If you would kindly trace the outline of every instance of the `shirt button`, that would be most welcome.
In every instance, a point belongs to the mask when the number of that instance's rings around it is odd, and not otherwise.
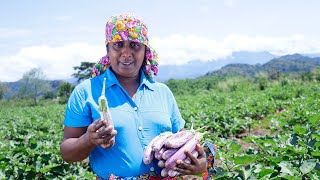
[[[134,110],[137,111],[139,109],[136,107],[134,107]]]
[[[139,125],[138,130],[141,131],[142,129],[141,125],[140,127]]]
[[[154,171],[154,168],[152,167],[149,169],[152,171]]]

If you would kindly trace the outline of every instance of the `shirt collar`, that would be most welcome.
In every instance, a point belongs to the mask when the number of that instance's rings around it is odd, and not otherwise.
[[[106,88],[109,88],[115,84],[121,87],[121,86],[114,73],[110,68],[111,67],[108,67],[106,72],[104,73],[104,77],[107,77]],[[140,83],[139,88],[140,88],[144,85],[150,89],[150,90],[154,90],[154,81],[150,79],[147,79],[143,71],[141,69],[140,72]]]
[[[144,85],[149,88],[149,89],[153,91],[154,89],[154,83],[153,85],[154,81],[153,80],[146,78],[145,74],[144,74],[143,70],[140,70],[140,84],[139,88],[143,87],[141,86]]]

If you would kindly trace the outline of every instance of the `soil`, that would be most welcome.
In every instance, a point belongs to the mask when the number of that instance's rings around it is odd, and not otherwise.
[[[252,131],[246,130],[234,136],[229,138],[230,139],[236,142],[241,145],[241,150],[245,151],[249,149],[250,148],[258,149],[258,147],[252,143],[245,142],[240,139],[247,137],[250,133],[251,135],[260,136],[271,135],[270,129],[266,128],[270,126],[270,123],[263,123],[261,124],[260,124],[254,129]],[[216,158],[215,161],[215,166],[220,167],[224,167],[222,166],[222,162],[221,160]],[[278,114],[286,111],[286,109],[280,108],[274,113],[277,114]],[[261,121],[265,118],[260,118],[262,119],[257,119],[260,121]]]
[[[244,151],[248,150],[250,148],[258,149],[258,147],[252,143],[242,141],[241,139],[247,137],[250,133],[251,135],[260,136],[271,135],[271,131],[266,128],[267,127],[271,125],[267,123],[266,124],[262,124],[258,126],[258,127],[253,130],[249,132],[249,130],[244,130],[246,131],[242,132],[241,133],[229,138],[230,139],[234,141],[240,145],[241,145],[241,150]],[[222,162],[221,160],[216,158],[215,161],[215,166],[219,167],[223,167]]]

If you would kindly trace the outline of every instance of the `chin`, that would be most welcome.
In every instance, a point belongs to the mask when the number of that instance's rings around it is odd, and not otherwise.
[[[134,73],[136,72],[132,72],[124,71],[126,72],[121,72],[121,74],[120,75],[124,77],[129,77],[127,78],[131,77],[134,77],[138,75],[138,72]]]

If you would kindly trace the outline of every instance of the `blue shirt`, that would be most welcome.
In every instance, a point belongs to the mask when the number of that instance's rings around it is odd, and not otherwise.
[[[66,113],[64,121],[64,125],[70,127],[86,127],[96,120],[100,119],[100,115],[98,109],[98,99],[101,94],[103,78],[107,78],[106,87],[106,96],[115,128],[118,133],[115,137],[115,146],[106,150],[99,146],[94,149],[89,156],[91,166],[93,170],[99,177],[106,178],[111,174],[123,177],[137,176],[151,172],[151,170],[159,171],[156,159],[149,165],[144,164],[143,159],[144,149],[153,138],[159,134],[166,131],[177,132],[184,127],[185,123],[179,111],[177,104],[173,95],[169,88],[164,84],[155,82],[145,77],[144,73],[140,70],[140,84],[135,95],[134,99],[132,99],[118,81],[113,72],[109,67],[105,73],[97,77],[86,80],[77,86],[72,93],[67,104]]]

